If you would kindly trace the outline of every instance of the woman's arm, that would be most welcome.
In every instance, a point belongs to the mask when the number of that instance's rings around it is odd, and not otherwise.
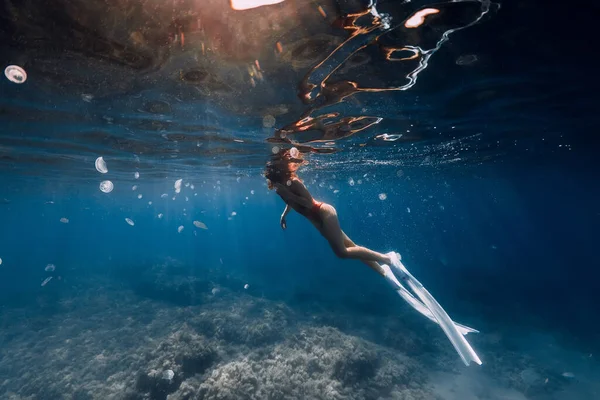
[[[282,184],[277,183],[275,185],[277,193],[281,196],[283,200],[287,203],[293,202],[304,207],[308,208],[312,207],[312,197],[311,199],[300,196],[294,193],[286,186]]]
[[[286,229],[287,226],[286,221],[286,217],[289,212],[291,209],[291,208],[287,203],[284,211],[281,216],[280,220],[280,224],[282,228],[282,229]]]

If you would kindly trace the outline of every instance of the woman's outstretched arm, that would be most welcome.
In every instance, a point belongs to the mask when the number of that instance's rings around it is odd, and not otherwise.
[[[280,220],[280,224],[282,228],[282,229],[286,229],[287,226],[286,221],[286,217],[289,212],[291,209],[291,208],[287,203],[283,213],[282,214]]]

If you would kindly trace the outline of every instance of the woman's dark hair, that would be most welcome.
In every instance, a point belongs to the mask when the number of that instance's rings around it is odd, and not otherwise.
[[[273,184],[278,183],[285,184],[290,180],[295,179],[299,179],[296,173],[296,171],[303,162],[302,158],[293,158],[289,149],[281,149],[278,153],[273,155],[266,166],[264,175],[268,182],[268,188],[273,189]],[[297,157],[301,157],[299,153]]]

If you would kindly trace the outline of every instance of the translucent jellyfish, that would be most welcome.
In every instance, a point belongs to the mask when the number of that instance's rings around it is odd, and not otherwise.
[[[256,191],[252,190],[250,191],[251,195],[254,195],[256,193],[254,192]]]
[[[0,266],[2,263],[2,258],[0,258]]]
[[[137,179],[139,179],[140,174],[138,174],[140,173],[136,171],[134,174],[134,178]]]
[[[219,289],[215,287],[215,289],[214,287],[211,291],[211,293],[214,295],[218,294],[220,291]]]
[[[192,183],[190,186],[191,191],[192,190],[196,189],[195,188],[195,187]]]
[[[185,200],[186,202],[190,200],[189,199],[188,196],[185,196]]]
[[[190,185],[189,181],[188,183],[187,181],[184,186],[187,187],[191,186]]]
[[[102,173],[104,174],[108,172],[107,165],[106,167],[106,163],[103,158],[104,157],[98,157],[95,162],[95,166],[98,172]]]
[[[162,215],[164,214],[160,213],[156,216],[160,219],[164,216]]]
[[[271,128],[275,125],[276,121],[274,116],[270,115],[264,115],[262,123],[263,123],[263,127],[267,128]]]
[[[134,226],[135,222],[134,224],[134,221],[129,218],[125,218],[125,220],[127,223],[128,224],[132,226]]]
[[[18,66],[14,65],[11,65],[5,68],[5,75],[7,79],[14,83],[20,84],[24,83],[27,79],[27,74],[24,69]]]
[[[132,187],[132,191],[133,191],[137,190],[138,186],[137,185],[133,185]]]
[[[197,228],[206,229],[204,230],[208,229],[206,225],[202,222],[195,220],[197,221],[193,221],[194,226],[196,226]]]
[[[113,191],[114,187],[113,183],[109,180],[105,180],[100,183],[99,188],[102,192],[107,193],[109,193]]]
[[[456,62],[455,63],[462,66],[470,65],[474,63],[478,60],[477,56],[473,54],[468,54],[470,55],[463,55],[457,58]]]
[[[148,201],[148,205],[152,205],[154,203],[152,201]]]
[[[91,103],[92,99],[93,101],[94,96],[90,94],[85,94],[85,93],[81,95],[81,97],[84,102]]]
[[[168,197],[168,194],[166,193],[164,193],[159,197],[164,198]]]
[[[53,277],[51,276],[49,277],[47,277],[41,284],[42,287],[46,285]]]
[[[348,184],[351,186],[354,186],[355,184],[355,180],[354,182],[353,178],[349,178],[348,180]]]
[[[231,216],[236,216],[237,214],[237,212],[233,211],[231,214]]]
[[[407,207],[406,211],[407,209],[407,213],[411,213],[411,211],[410,207]]]
[[[181,189],[182,179],[179,179],[175,181],[174,185],[175,191],[176,193],[180,193]]]
[[[290,150],[290,153],[291,157],[296,158],[298,158],[300,154],[298,149],[296,147],[292,147]]]
[[[380,193],[378,196],[381,201],[382,199],[382,201],[387,199],[387,194],[383,193]]]
[[[332,192],[335,194],[339,193],[339,191],[340,190],[336,189]]]
[[[142,199],[143,195],[142,194],[138,194],[137,198],[140,199]]]
[[[404,171],[400,169],[400,170],[397,171],[396,174],[398,177],[402,177],[404,175]]]
[[[181,233],[184,229],[184,226],[179,226],[177,230],[179,232],[177,233]]]
[[[273,146],[271,150],[273,154],[277,154],[280,150],[281,149],[277,146]]]
[[[249,288],[249,284],[245,284],[244,287],[244,289],[248,289]]]
[[[55,271],[56,268],[54,264],[47,264],[46,268],[45,266],[45,271],[47,272],[51,272]]]
[[[69,219],[64,217],[62,218],[60,218],[60,222],[65,224],[69,223]]]

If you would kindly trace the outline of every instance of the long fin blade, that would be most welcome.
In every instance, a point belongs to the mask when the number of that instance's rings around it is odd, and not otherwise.
[[[464,363],[468,366],[471,361],[481,365],[482,363],[478,356],[464,337],[459,331],[452,320],[441,306],[419,281],[411,275],[407,274],[407,282],[409,286],[432,313]]]

